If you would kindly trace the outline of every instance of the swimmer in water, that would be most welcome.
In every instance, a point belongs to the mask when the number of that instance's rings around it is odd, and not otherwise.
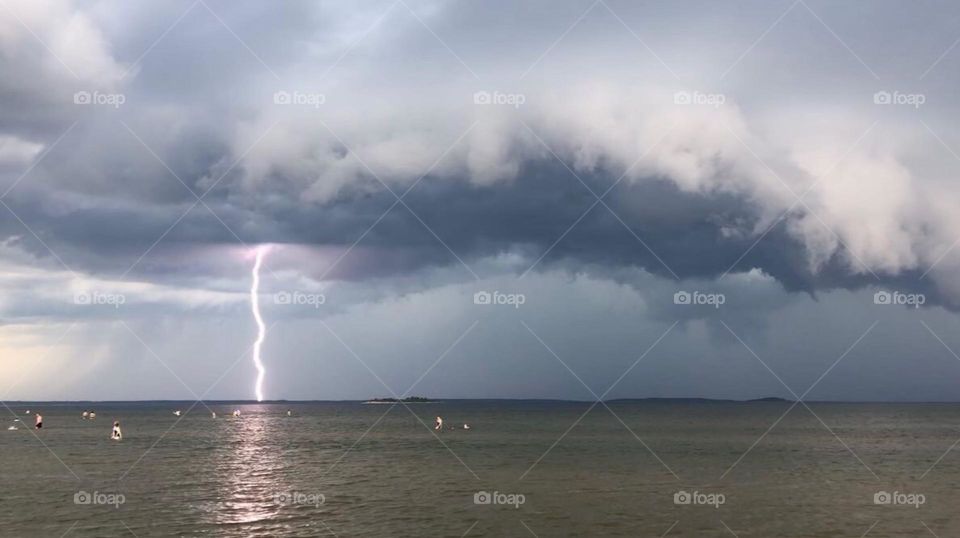
[[[36,413],[35,418],[35,428],[38,430],[42,428],[43,417],[38,413]]]
[[[172,413],[176,416],[181,416],[181,410],[176,410]]]
[[[292,416],[292,412],[291,410],[287,410],[287,415],[288,417]]]
[[[216,416],[216,412],[211,412],[212,418],[215,419],[216,419],[217,415]]]
[[[112,440],[122,440],[122,434],[119,421],[115,421],[113,425],[113,429],[111,435]]]
[[[435,430],[442,430],[443,428],[443,419],[439,416],[437,416],[435,420]]]
[[[464,431],[465,430],[469,430],[471,429],[469,425],[465,423],[463,426]]]
[[[82,413],[82,417],[83,419],[87,419],[89,415],[89,412],[87,411],[83,411]]]
[[[234,410],[233,415],[235,417],[240,417],[241,415],[241,413],[239,409],[235,409],[237,410]]]
[[[96,413],[90,410],[89,417],[91,420],[96,418]]]

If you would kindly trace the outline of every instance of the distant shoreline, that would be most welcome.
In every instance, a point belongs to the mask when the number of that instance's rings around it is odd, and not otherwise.
[[[769,397],[739,400],[731,399],[687,397],[648,397],[646,398],[620,398],[604,400],[607,404],[624,403],[666,403],[691,404],[702,403],[707,404],[716,403],[739,404],[774,403],[794,403],[794,400],[775,397]],[[65,405],[86,405],[95,404],[100,405],[123,404],[175,404],[188,407],[197,400],[146,399],[140,400],[9,400],[5,402],[8,406]],[[389,400],[365,399],[322,400],[267,400],[260,402],[255,400],[243,399],[217,400],[210,399],[202,401],[209,405],[271,405],[280,404],[289,405],[319,403],[364,404],[368,402],[381,403],[400,403]],[[434,398],[421,403],[449,403],[464,402],[481,403],[485,402],[547,404],[592,404],[594,400],[555,399],[542,398]],[[925,401],[921,400],[903,401],[859,400],[803,400],[809,404],[852,404],[945,405],[960,404],[960,401]]]

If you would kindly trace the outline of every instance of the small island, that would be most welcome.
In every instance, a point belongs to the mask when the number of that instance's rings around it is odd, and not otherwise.
[[[362,403],[367,404],[384,404],[407,403],[434,403],[433,401],[425,397],[419,396],[413,396],[401,399],[393,398],[373,398]]]

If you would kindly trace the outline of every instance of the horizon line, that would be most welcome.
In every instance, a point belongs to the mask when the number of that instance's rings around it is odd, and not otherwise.
[[[615,398],[601,400],[556,398],[427,398],[425,402],[403,402],[401,398],[393,400],[377,397],[362,399],[268,399],[261,401],[254,399],[142,399],[120,400],[9,400],[2,402],[8,406],[14,404],[84,404],[88,403],[107,404],[138,403],[187,403],[204,402],[214,404],[239,404],[316,403],[355,403],[376,402],[381,404],[402,403],[478,402],[535,402],[578,403],[587,404],[599,402],[660,402],[721,403],[794,403],[798,400],[778,397],[765,397],[745,399],[714,398],[704,397],[637,397]],[[803,400],[804,403],[867,404],[960,404],[960,400]]]

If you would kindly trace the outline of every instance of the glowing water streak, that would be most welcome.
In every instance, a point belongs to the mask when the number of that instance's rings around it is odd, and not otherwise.
[[[263,258],[267,250],[267,246],[259,246],[256,251],[256,257],[252,272],[252,286],[250,292],[250,300],[252,312],[256,322],[258,330],[258,336],[254,343],[253,352],[253,360],[258,373],[255,388],[258,403],[263,400],[262,385],[265,373],[265,369],[261,361],[260,353],[262,344],[265,338],[265,326],[262,317],[260,313],[258,291],[259,291],[260,277],[259,273]]]

